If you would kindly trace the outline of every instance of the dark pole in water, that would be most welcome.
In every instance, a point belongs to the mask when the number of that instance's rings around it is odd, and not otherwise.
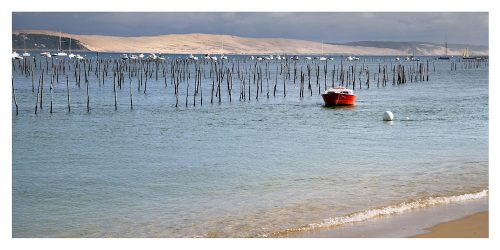
[[[39,82],[37,89],[37,94],[36,103],[35,110],[35,114],[37,114],[38,106],[39,99],[40,93],[41,80],[41,76],[40,75]]]
[[[16,109],[16,116],[17,116],[19,111],[18,110],[18,106],[15,94],[14,81],[12,76],[12,86],[13,98]]]
[[[90,108],[89,104],[90,106],[89,91],[89,84],[87,80],[86,84],[86,88],[87,102],[86,101],[87,105],[87,112],[90,112]]]
[[[40,92],[40,109],[43,109],[43,89],[44,75],[44,71],[42,71],[41,79]]]
[[[114,102],[115,112],[117,109],[117,97],[116,88],[116,84],[117,83],[113,82],[113,86],[114,98]]]
[[[51,78],[50,87],[50,112],[52,115],[53,111],[53,79],[54,77]]]
[[[72,111],[71,110],[70,105],[70,96],[69,83],[68,76],[66,76],[66,81],[67,79],[66,83],[67,91],[67,100],[68,112]]]

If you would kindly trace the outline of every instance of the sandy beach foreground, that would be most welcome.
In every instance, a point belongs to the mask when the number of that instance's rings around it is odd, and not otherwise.
[[[471,238],[488,237],[488,197],[483,198],[469,201],[430,207],[422,209],[416,209],[410,212],[379,217],[356,223],[349,223],[339,227],[333,227],[314,230],[284,233],[274,237],[324,238],[406,238],[410,237],[431,238],[451,238],[466,237]]]
[[[488,238],[489,232],[489,213],[490,212],[486,211],[470,215],[460,219],[447,222],[439,224],[433,227],[428,229],[431,232],[418,235],[414,236],[417,238]]]

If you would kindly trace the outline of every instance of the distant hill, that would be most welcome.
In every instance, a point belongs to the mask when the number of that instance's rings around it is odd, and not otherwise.
[[[445,49],[444,44],[439,44],[426,42],[412,41],[403,42],[385,41],[357,41],[359,42],[337,43],[328,43],[331,44],[337,45],[356,46],[360,46],[382,48],[388,48],[397,50],[405,52],[409,55],[413,54],[413,51],[417,55],[439,55],[444,54]],[[456,44],[448,44],[448,55],[461,55],[463,50],[466,48],[468,48],[471,54],[480,55],[487,55],[489,50],[488,46],[478,45]]]
[[[13,50],[41,50],[54,51],[59,49],[59,36],[51,35],[40,34],[18,33],[14,33],[12,36],[12,40]],[[71,40],[71,51],[88,51],[88,49],[84,46],[77,40]],[[70,42],[70,37],[61,37],[61,49],[67,51],[69,50]]]
[[[407,55],[415,51],[415,55],[440,55],[444,53],[444,45],[421,42],[372,42],[368,41],[347,43],[327,43],[323,44],[313,41],[277,38],[252,38],[227,35],[201,34],[174,34],[154,36],[126,37],[95,35],[82,35],[62,33],[62,50],[69,50],[69,39],[72,38],[72,50],[86,50],[98,52],[145,53],[212,54],[254,54],[258,55],[275,54],[313,54],[336,55],[387,55],[398,56]],[[19,30],[12,33],[13,49],[22,50],[26,40],[26,48],[40,50],[57,50],[59,45],[59,32],[43,30]],[[449,45],[449,55],[460,55],[463,49],[468,47],[471,55],[488,55],[488,46]]]

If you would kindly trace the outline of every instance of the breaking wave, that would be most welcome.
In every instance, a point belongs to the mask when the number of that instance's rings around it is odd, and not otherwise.
[[[301,227],[288,229],[283,231],[273,233],[270,235],[263,235],[263,237],[274,237],[294,232],[306,231],[310,230],[340,226],[346,224],[361,222],[370,219],[390,215],[399,214],[420,208],[424,208],[437,205],[461,202],[483,198],[488,196],[489,190],[486,189],[479,192],[450,196],[430,197],[422,198],[417,200],[409,201],[397,204],[357,212],[342,216],[334,217],[326,219],[319,223],[313,223]]]

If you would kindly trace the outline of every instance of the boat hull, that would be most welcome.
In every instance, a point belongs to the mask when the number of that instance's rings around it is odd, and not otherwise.
[[[325,106],[346,106],[355,105],[356,97],[355,95],[346,94],[338,93],[325,93],[321,95],[325,103]]]

